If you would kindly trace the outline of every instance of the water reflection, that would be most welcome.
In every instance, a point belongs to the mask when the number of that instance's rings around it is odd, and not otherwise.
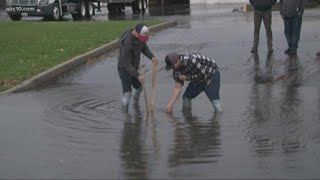
[[[268,83],[264,84],[265,80],[270,78],[265,78],[265,74],[260,71],[259,64],[259,56],[256,54],[255,61],[255,66],[256,72],[255,79],[257,83],[253,83],[251,88],[249,105],[245,114],[247,118],[245,121],[247,129],[245,134],[249,139],[254,151],[256,152],[258,156],[267,157],[274,153],[276,146],[280,146],[282,150],[286,153],[301,151],[304,147],[303,143],[307,135],[306,127],[304,125],[304,109],[301,105],[303,101],[300,92],[299,86],[302,82],[302,68],[299,62],[299,57],[288,57],[285,62],[286,65],[283,77],[283,87],[279,93],[274,91],[275,87],[274,84]],[[269,67],[272,63],[272,58],[268,58],[266,62],[266,72],[270,74],[273,69]]]
[[[124,173],[128,178],[143,179],[148,179],[150,175],[152,165],[151,163],[153,163],[159,160],[159,152],[158,137],[157,133],[156,128],[155,118],[153,113],[144,114],[141,110],[139,105],[133,105],[134,115],[124,114],[124,127],[122,132],[121,149],[121,156]]]
[[[252,84],[250,95],[250,99],[249,106],[246,111],[247,123],[247,131],[246,135],[249,139],[253,146],[254,151],[260,156],[264,157],[269,156],[273,153],[274,149],[274,144],[272,136],[272,132],[270,128],[270,124],[275,118],[277,112],[275,112],[274,105],[275,98],[273,96],[273,85],[269,83],[267,84],[260,84],[265,82],[264,77],[259,68],[257,69],[255,77],[259,76],[259,78],[255,78],[256,82]],[[260,61],[255,58],[255,65]]]
[[[287,152],[291,152],[298,151],[301,147],[302,149],[302,144],[304,143],[303,136],[305,135],[303,123],[304,119],[303,107],[301,107],[302,101],[303,103],[302,98],[298,87],[293,87],[287,86],[286,90],[283,93],[283,98],[280,102],[280,114],[281,122],[280,122],[283,127],[283,140],[281,145],[282,145],[284,151]]]
[[[145,154],[143,134],[143,117],[139,105],[133,106],[135,113],[131,118],[129,114],[125,114],[126,119],[124,121],[124,127],[122,133],[121,148],[120,153],[121,151],[121,157],[123,161],[123,168],[125,171],[124,173],[128,178],[147,179],[148,175],[147,166],[147,162]]]
[[[303,125],[304,117],[304,111],[301,105],[303,103],[301,93],[300,85],[302,84],[302,80],[303,70],[298,56],[289,56],[286,60],[285,72],[284,77],[284,83],[285,87],[283,92],[281,94],[282,98],[279,103],[280,105],[280,112],[281,124],[284,128],[283,129],[283,140],[281,145],[285,153],[293,152],[301,150],[303,147],[304,140],[303,139],[305,134]]]
[[[264,71],[260,66],[260,58],[258,53],[255,53],[254,56],[254,79],[256,83],[262,83],[273,82],[274,77],[273,76],[273,70],[274,56],[272,53],[268,53],[267,56]]]
[[[285,62],[285,73],[283,78],[287,86],[300,86],[302,82],[303,69],[301,65],[300,60],[298,56],[288,56],[288,57]]]
[[[179,119],[171,116],[170,119],[174,129],[174,143],[171,152],[169,156],[169,166],[174,167],[185,164],[213,163],[216,163],[221,155],[220,150],[221,145],[220,134],[220,115],[215,115],[207,121],[196,116],[193,116],[191,112],[183,112],[184,120],[186,122],[179,122]]]
[[[313,141],[314,140],[316,144],[320,144],[320,112],[320,111],[316,112],[316,114],[313,118],[313,123],[315,124],[314,127],[315,131],[314,129]],[[317,106],[318,108],[317,107],[318,111],[320,109],[320,87],[318,87],[318,97]]]

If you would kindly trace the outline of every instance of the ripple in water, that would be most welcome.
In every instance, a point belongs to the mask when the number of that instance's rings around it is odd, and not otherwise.
[[[45,115],[44,120],[49,123],[58,126],[71,129],[89,132],[101,133],[105,133],[113,130],[112,126],[112,122],[119,121],[123,119],[122,113],[120,108],[119,97],[117,90],[109,87],[102,87],[90,85],[74,85],[70,86],[66,86],[59,88],[54,88],[50,91],[53,95],[52,99],[49,99],[49,108],[45,111]]]
[[[259,155],[264,156],[268,156],[278,148],[280,147],[285,153],[297,152],[305,150],[305,144],[307,141],[308,136],[303,105],[302,106],[303,101],[300,92],[301,88],[294,86],[273,86],[261,84],[253,84],[250,94],[250,102],[245,113],[246,119],[242,122],[245,128],[245,137],[249,138],[249,140],[255,152]],[[280,92],[275,91],[282,87]]]

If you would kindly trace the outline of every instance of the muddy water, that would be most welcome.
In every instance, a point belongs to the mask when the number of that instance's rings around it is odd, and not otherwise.
[[[170,72],[164,71],[164,62],[160,61],[157,79],[155,113],[147,115],[143,95],[138,106],[130,106],[128,115],[123,114],[120,109],[121,88],[116,68],[117,50],[104,55],[94,63],[83,66],[69,73],[55,83],[34,91],[6,96],[0,96],[0,178],[105,178],[114,179],[135,178],[140,179],[179,178],[188,179],[211,178],[319,178],[320,142],[320,61],[315,56],[320,36],[315,30],[320,28],[318,11],[310,10],[306,11],[300,48],[298,57],[287,57],[282,53],[286,46],[283,34],[283,25],[280,17],[276,11],[273,17],[274,46],[275,52],[272,56],[266,53],[266,40],[262,29],[259,55],[250,55],[253,23],[252,14],[232,13],[230,9],[219,9],[219,13],[208,7],[191,9],[190,15],[162,16],[161,18],[178,20],[178,26],[160,32],[152,36],[149,44],[150,48],[161,60],[168,53],[175,50],[181,53],[198,52],[213,57],[221,68],[221,101],[225,112],[221,115],[213,114],[211,104],[203,93],[194,100],[192,112],[186,113],[181,112],[181,99],[175,105],[173,114],[165,114],[164,109],[174,84]],[[143,57],[147,72],[146,88],[149,98],[151,90],[151,70],[149,61]]]

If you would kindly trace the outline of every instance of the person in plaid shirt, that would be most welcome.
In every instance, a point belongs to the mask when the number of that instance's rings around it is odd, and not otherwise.
[[[196,53],[189,54],[185,55],[181,54],[177,54],[176,51],[168,54],[165,58],[166,66],[166,70],[173,69],[173,77],[175,81],[175,86],[172,94],[166,107],[166,112],[171,113],[174,104],[180,95],[182,91],[182,86],[184,85],[184,81],[190,81],[183,95],[183,110],[191,110],[191,100],[197,96],[204,91],[212,104],[215,112],[222,112],[222,108],[219,101],[220,97],[219,93],[220,89],[220,74],[218,66],[214,60],[206,56]]]

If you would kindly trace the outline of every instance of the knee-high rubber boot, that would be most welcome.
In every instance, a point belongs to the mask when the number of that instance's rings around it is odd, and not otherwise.
[[[192,107],[191,99],[186,97],[183,97],[183,111],[191,111]]]
[[[220,113],[224,112],[223,111],[219,100],[217,99],[218,100],[214,100],[211,102],[215,111],[215,112]]]
[[[123,112],[128,113],[129,105],[129,104],[131,97],[132,93],[130,92],[125,92],[125,94],[124,92],[121,100],[122,106],[122,110]]]
[[[136,105],[138,104],[140,96],[142,91],[142,87],[141,87],[137,89],[136,89],[133,95],[133,104]]]

